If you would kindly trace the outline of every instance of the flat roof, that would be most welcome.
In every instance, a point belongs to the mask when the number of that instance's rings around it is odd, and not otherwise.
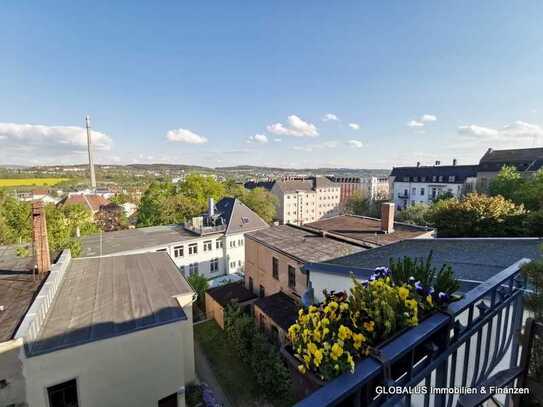
[[[212,288],[207,290],[206,293],[207,294],[223,307],[225,307],[231,303],[242,303],[250,300],[256,298],[256,295],[247,289],[245,287],[243,281],[222,285],[218,287]]]
[[[187,319],[186,315],[174,296],[194,292],[186,282],[167,253],[143,253],[131,255],[96,258],[84,258],[72,259],[38,336],[27,348],[27,355],[33,356],[158,326],[165,324]]]
[[[4,306],[4,310],[0,312],[0,342],[8,341],[13,338],[17,329],[20,324],[46,278],[48,273],[42,275],[34,274],[33,269],[35,262],[34,257],[21,257],[16,254],[17,251],[16,246],[0,246],[0,306]]]
[[[266,245],[287,255],[294,257],[302,262],[320,262],[362,251],[365,248],[330,237],[324,237],[319,232],[315,232],[292,225],[288,224],[286,225],[274,226],[254,232],[249,233],[245,236]]]
[[[298,310],[300,306],[295,300],[283,292],[281,291],[271,295],[260,298],[253,304],[260,308],[264,314],[265,314],[277,324],[281,328],[286,331],[291,325],[295,323],[298,315]]]
[[[375,246],[381,246],[393,243],[402,240],[414,238],[418,237],[433,230],[430,228],[397,222],[394,223],[394,232],[386,234],[382,232],[380,219],[361,216],[349,215],[339,215],[303,225],[313,229],[322,230]]]
[[[81,257],[93,257],[103,255],[105,256],[118,253],[167,245],[173,243],[196,239],[201,236],[187,230],[181,225],[167,225],[165,226],[157,226],[102,233],[102,234],[81,237]],[[211,238],[214,235],[207,235]]]
[[[455,276],[461,280],[476,282],[484,281],[523,258],[535,259],[542,255],[540,249],[543,243],[543,239],[539,238],[438,238],[434,239],[414,239],[406,240],[390,245],[331,260],[325,263],[333,265],[348,266],[340,268],[339,273],[349,273],[348,267],[371,269],[381,266],[388,266],[390,259],[400,259],[404,257],[419,258],[426,258],[432,251],[432,264],[438,268],[445,264],[451,265]]]

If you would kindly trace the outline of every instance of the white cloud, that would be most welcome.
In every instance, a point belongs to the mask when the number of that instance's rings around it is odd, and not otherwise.
[[[268,143],[268,139],[266,135],[260,134],[256,134],[255,136],[251,136],[248,138],[248,142],[250,143],[254,142],[255,143],[263,144]]]
[[[472,124],[473,125],[460,126],[458,129],[459,134],[466,136],[484,140],[507,141],[516,141],[530,139],[538,139],[543,138],[543,128],[539,125],[527,123],[522,121],[517,121],[506,125],[499,129],[488,128]]]
[[[424,125],[424,123],[414,120],[412,120],[407,123],[408,128],[409,127],[423,127]]]
[[[426,123],[427,122],[433,122],[437,120],[437,118],[435,115],[427,114],[423,114],[425,115],[421,116],[419,120],[422,122]]]
[[[357,140],[348,140],[347,143],[350,147],[358,148],[362,148],[363,147],[363,143],[361,141]]]
[[[278,135],[283,135],[297,137],[314,137],[318,136],[318,131],[315,125],[311,123],[305,121],[299,117],[295,115],[290,115],[288,118],[288,125],[286,126],[281,123],[275,123],[267,126],[267,131],[273,134]]]
[[[323,122],[332,121],[339,121],[339,119],[336,114],[331,113],[326,113],[322,119]]]
[[[350,127],[355,130],[359,130],[360,129],[360,125],[356,123],[349,123],[349,127]]]
[[[419,127],[423,127],[426,125],[425,124],[437,121],[437,117],[434,115],[429,114],[425,114],[414,120],[410,120],[407,124],[408,127],[416,128]]]
[[[178,129],[172,129],[167,132],[166,137],[169,141],[185,143],[190,144],[203,144],[208,142],[207,138],[199,135],[187,129],[180,128]]]
[[[274,142],[282,142],[282,139],[280,138],[274,138]]]

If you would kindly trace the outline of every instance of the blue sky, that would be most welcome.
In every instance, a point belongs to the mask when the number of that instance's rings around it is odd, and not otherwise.
[[[82,128],[86,112],[92,115],[99,163],[161,162],[198,164],[210,166],[249,164],[307,167],[321,166],[375,168],[459,159],[460,163],[475,163],[488,147],[498,148],[543,146],[543,6],[540,1],[368,2],[291,1],[135,2],[29,2],[7,1],[0,10],[0,164],[72,163],[86,161]]]

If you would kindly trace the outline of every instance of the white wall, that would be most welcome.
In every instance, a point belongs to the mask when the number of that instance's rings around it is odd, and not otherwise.
[[[404,205],[410,206],[416,203],[431,203],[434,198],[433,192],[435,189],[436,197],[441,194],[449,192],[458,197],[462,195],[464,185],[455,183],[435,183],[413,182],[407,182],[395,181],[393,189],[393,198],[397,208],[404,208]],[[404,194],[407,189],[407,198],[403,198]],[[422,189],[424,189],[424,194],[422,194]]]
[[[158,400],[178,391],[180,387],[195,379],[193,364],[187,367],[186,353],[194,354],[192,344],[186,340],[192,337],[192,321],[188,320],[169,324],[61,350],[38,356],[23,359],[23,370],[26,381],[27,403],[33,407],[48,407],[46,388],[72,379],[77,378],[79,403],[80,407],[95,407],[118,406],[144,407],[157,406]],[[183,397],[179,397],[179,406],[184,406]]]

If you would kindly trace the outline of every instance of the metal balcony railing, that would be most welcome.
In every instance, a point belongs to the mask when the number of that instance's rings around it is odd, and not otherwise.
[[[458,392],[485,384],[498,371],[514,371],[519,365],[519,337],[523,318],[522,287],[520,268],[527,260],[521,260],[470,291],[459,301],[451,304],[446,311],[436,313],[424,320],[418,325],[380,348],[381,355],[379,359],[368,357],[358,363],[353,374],[345,374],[331,381],[298,403],[296,407],[333,406],[370,406],[374,405],[395,406],[451,406],[464,405]],[[392,385],[414,389],[420,385],[418,394],[384,394],[382,390],[390,391]],[[508,406],[510,396],[504,395],[500,401]],[[425,388],[426,394],[421,393]]]
[[[226,225],[208,226],[198,225],[194,225],[191,223],[185,223],[184,228],[194,233],[201,235],[206,235],[211,234],[220,233],[225,231],[227,226]]]

